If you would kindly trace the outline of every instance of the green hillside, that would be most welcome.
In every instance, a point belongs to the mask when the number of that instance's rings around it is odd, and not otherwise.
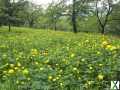
[[[120,60],[120,40],[119,38],[106,35],[102,35],[97,33],[79,33],[75,34],[71,32],[65,32],[57,31],[57,32],[50,30],[41,30],[35,29],[35,30],[27,28],[16,28],[14,27],[12,31],[8,32],[6,27],[2,27],[1,29],[0,27],[0,63],[0,90],[105,90],[105,88],[110,88],[110,84],[111,80],[116,80],[117,78],[117,74],[119,70]]]

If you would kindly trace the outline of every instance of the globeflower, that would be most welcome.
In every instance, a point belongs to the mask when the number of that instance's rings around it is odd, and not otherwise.
[[[9,69],[8,72],[9,74],[13,74],[15,71],[13,69]]]
[[[32,56],[34,56],[38,55],[38,53],[37,49],[32,49],[31,52]]]
[[[73,68],[74,71],[78,70],[76,69],[78,68]]]
[[[21,67],[21,63],[19,61],[17,64],[18,67]]]
[[[24,69],[22,72],[24,73],[22,74],[28,75],[26,74],[30,74],[29,73],[28,69]]]
[[[14,66],[14,64],[10,64],[10,67],[13,68]]]
[[[107,50],[114,51],[112,50],[118,49],[116,47],[111,45],[107,45],[106,48]]]
[[[96,77],[100,80],[103,80],[104,76],[105,75],[100,74]]]
[[[49,75],[48,80],[52,80],[52,78],[54,77],[50,76]]]
[[[75,55],[76,54],[71,54],[72,59]]]
[[[108,42],[107,41],[103,41],[102,44],[104,46],[108,44]]]

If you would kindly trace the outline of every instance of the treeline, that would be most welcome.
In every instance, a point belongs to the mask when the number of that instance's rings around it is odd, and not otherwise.
[[[120,0],[73,0],[70,2],[71,0],[58,0],[58,2],[56,2],[54,1],[49,4],[47,8],[44,8],[47,6],[37,5],[36,5],[28,0],[0,0],[0,25],[8,25],[9,27],[9,31],[11,31],[11,26],[16,26],[36,28],[49,29],[55,30],[72,31],[76,33],[81,31],[88,32],[100,32],[103,34],[107,32],[113,32],[117,33],[120,32],[120,25],[119,27],[120,21]]]

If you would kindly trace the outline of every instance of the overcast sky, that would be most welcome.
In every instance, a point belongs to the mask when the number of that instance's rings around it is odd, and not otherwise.
[[[40,5],[38,4],[46,5],[47,5],[47,4],[52,2],[52,0],[28,0],[31,1],[34,3]],[[58,0],[53,0],[56,1]]]

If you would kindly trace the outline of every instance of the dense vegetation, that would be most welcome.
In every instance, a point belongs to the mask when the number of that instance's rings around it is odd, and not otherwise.
[[[41,5],[37,5],[29,0],[0,0],[0,90],[109,90],[111,85],[111,81],[120,81],[120,35],[120,0],[60,0],[56,1],[52,0],[52,2],[48,4],[48,7]]]
[[[74,34],[70,32],[61,32],[59,31],[57,32],[49,30],[45,31],[41,30],[34,30],[27,28],[14,28],[12,32],[8,33],[6,29],[6,27],[4,27],[0,29],[0,64],[0,89],[3,90],[49,90],[53,89],[58,90],[65,90],[71,88],[71,90],[83,90],[87,89],[92,90],[105,90],[105,88],[110,88],[110,81],[112,80],[116,80],[117,78],[117,72],[119,71],[120,59],[120,42],[119,38],[110,36],[106,36],[94,33],[82,33]]]

